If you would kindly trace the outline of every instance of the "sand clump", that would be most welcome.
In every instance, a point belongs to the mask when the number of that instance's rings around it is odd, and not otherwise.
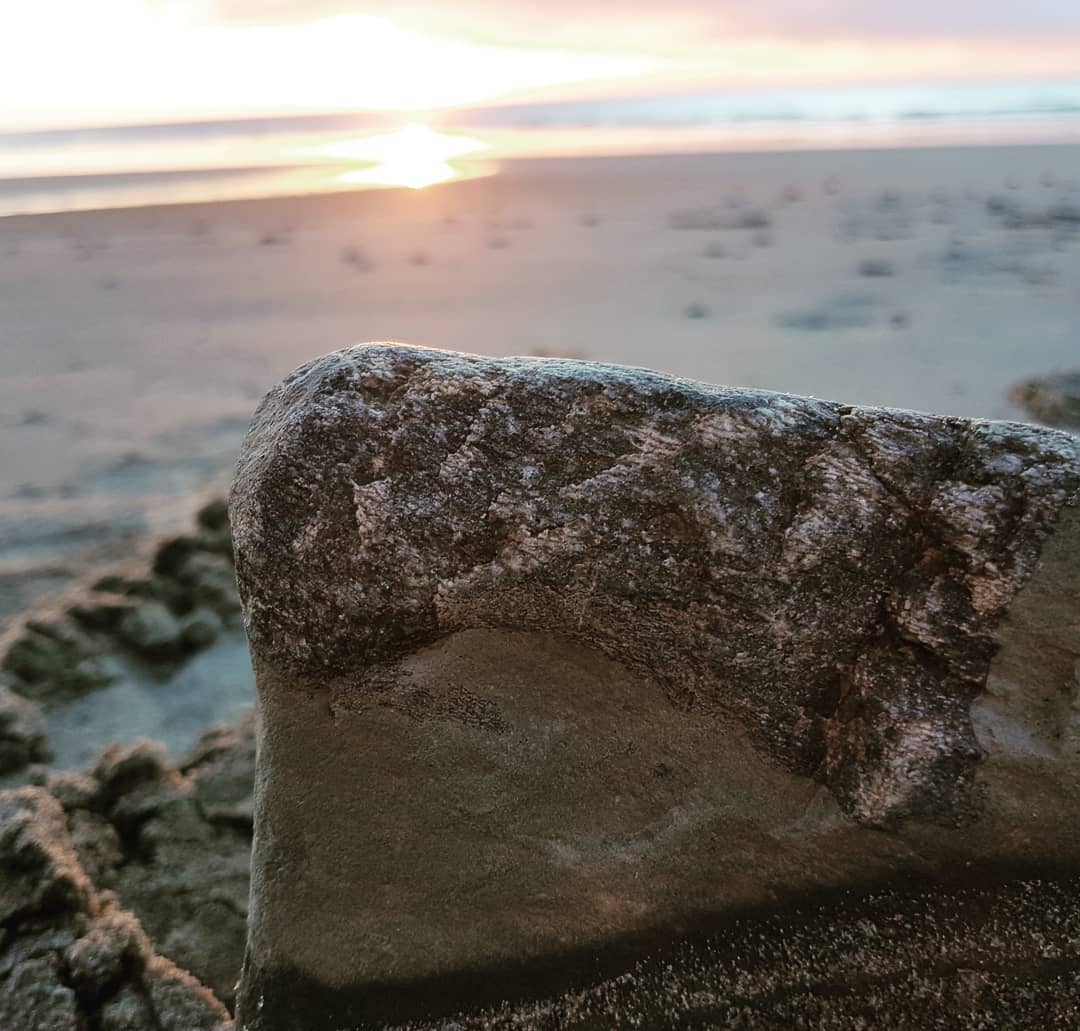
[[[0,771],[20,769],[35,761],[44,761],[49,758],[43,714],[38,706],[0,684]]]
[[[42,1030],[82,1027],[80,1017],[107,1031],[207,1031],[224,1025],[243,957],[251,834],[254,736],[251,724],[208,729],[182,763],[165,763],[161,746],[152,742],[108,747],[86,773],[35,770],[34,784],[0,793],[0,1027]],[[17,1013],[31,1012],[34,1023],[14,1023],[4,1004]]]
[[[1010,400],[1026,410],[1033,418],[1050,425],[1080,429],[1080,369],[1024,380],[1014,385],[1009,392]]]
[[[166,539],[157,548],[149,568],[139,565],[97,579],[89,588],[76,590],[57,605],[13,625],[0,641],[0,775],[14,773],[32,762],[48,761],[50,754],[45,727],[47,711],[114,683],[132,668],[160,676],[178,669],[229,631],[240,632],[240,623],[226,502],[214,499],[198,512],[196,532]]]
[[[0,1027],[30,1031],[69,1031],[90,1026],[105,1031],[224,1031],[229,1025],[228,1011],[205,986],[155,951],[136,916],[122,908],[115,895],[96,886],[85,872],[71,833],[67,815],[58,799],[40,787],[25,787],[0,794]]]
[[[231,1004],[242,958],[247,908],[249,852],[251,839],[254,738],[250,723],[234,728],[217,727],[206,731],[189,755],[177,765],[165,763],[161,746],[151,742],[106,748],[87,774],[41,771],[35,777],[63,808],[75,852],[83,869],[99,888],[112,890],[122,904],[136,915],[159,951],[198,977],[223,1001]]]

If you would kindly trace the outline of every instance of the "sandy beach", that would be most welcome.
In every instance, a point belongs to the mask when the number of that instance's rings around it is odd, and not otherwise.
[[[0,220],[0,309],[3,313],[2,446],[0,489],[0,621],[101,562],[129,555],[151,536],[184,527],[200,498],[223,487],[249,416],[264,391],[290,369],[321,353],[360,340],[389,339],[491,355],[543,354],[634,364],[720,383],[977,417],[1025,418],[1006,396],[1011,382],[1076,365],[1080,277],[1080,147],[1049,146],[520,161],[493,176],[418,190],[396,189],[285,199],[20,217]]]
[[[431,188],[0,218],[0,427],[0,641],[34,703],[7,691],[8,737],[25,749],[0,786],[31,783],[16,818],[71,827],[61,845],[138,917],[160,954],[195,974],[215,995],[188,983],[182,1000],[205,1014],[165,1028],[212,1027],[232,1004],[246,932],[255,740],[248,714],[254,689],[236,594],[228,514],[221,498],[252,412],[265,391],[297,365],[351,342],[388,339],[490,355],[562,356],[638,365],[713,382],[971,417],[1031,420],[1008,394],[1014,383],[1080,366],[1080,146],[521,160],[496,175]],[[1046,1027],[1071,1005],[1046,950],[1075,939],[1069,882],[1043,881],[967,895],[874,896],[835,916],[809,914],[766,934],[748,923],[753,947],[732,938],[732,955],[748,956],[753,977],[705,952],[710,976],[694,994],[669,985],[698,985],[699,954],[683,948],[659,975],[648,963],[580,992],[470,1016],[459,1026],[609,1026],[609,1014],[640,1010],[644,1026],[658,1026],[669,996],[710,1015],[741,984],[764,1022],[816,1012],[819,1026],[850,1026],[849,1015],[965,1012],[1026,1014],[1019,1026]],[[803,996],[804,969],[831,985],[824,1004]],[[866,915],[919,933],[881,937]],[[828,950],[839,942],[852,958],[852,980]],[[1037,971],[1016,990],[1002,968]],[[992,939],[1001,950],[973,957],[971,942]],[[986,983],[968,998],[970,965]],[[133,833],[127,806],[146,820]]]
[[[1080,316],[1080,3],[619,3],[462,0],[390,7],[356,0],[39,0],[5,7],[0,116],[0,1031],[495,1031],[692,1028],[1080,1028]]]

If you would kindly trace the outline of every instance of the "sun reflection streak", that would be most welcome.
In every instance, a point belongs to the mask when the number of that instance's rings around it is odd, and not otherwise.
[[[455,158],[487,149],[488,144],[473,138],[437,132],[421,124],[410,124],[388,134],[333,143],[320,148],[319,153],[324,156],[368,163],[370,167],[351,169],[338,177],[339,182],[350,184],[402,186],[416,189],[457,178],[462,173],[450,162]]]

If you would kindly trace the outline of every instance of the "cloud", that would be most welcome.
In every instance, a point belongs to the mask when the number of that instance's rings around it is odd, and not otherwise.
[[[203,7],[208,20],[230,23],[251,24],[273,24],[303,22],[349,13],[376,14],[379,4],[359,2],[355,0],[211,0],[194,6]]]
[[[610,32],[613,41],[646,33],[662,47],[664,43],[688,34],[700,43],[733,35],[763,35],[795,37],[897,39],[1080,35],[1080,4],[1075,0],[911,0],[889,3],[876,0],[672,0],[659,4],[654,0],[460,0],[456,2],[397,4],[389,12],[385,3],[371,0],[203,0],[210,16],[224,21],[247,23],[306,21],[343,13],[369,13],[434,28],[440,24],[484,39],[544,45],[586,35],[590,46],[596,44],[596,33]]]
[[[1057,32],[1067,27],[1080,31],[1080,6],[1073,0],[960,0],[912,0],[882,4],[881,0],[836,0],[815,4],[794,0],[761,0],[754,4],[726,3],[721,5],[732,24],[748,30],[792,31],[800,35],[808,34],[911,38],[926,37],[970,37]]]
[[[0,63],[0,95],[18,100],[0,108],[0,126],[164,119],[294,111],[431,108],[501,99],[755,88],[760,85],[938,81],[1004,78],[1040,80],[1080,77],[1080,0],[858,0],[638,0],[403,0],[393,6],[373,0],[110,0],[100,5],[82,0],[9,0],[0,22],[5,33],[5,60]]]

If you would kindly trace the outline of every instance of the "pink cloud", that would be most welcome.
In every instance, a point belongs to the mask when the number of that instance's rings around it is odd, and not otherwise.
[[[653,0],[543,0],[460,0],[456,2],[387,4],[370,0],[211,0],[211,16],[222,21],[255,24],[311,20],[346,13],[362,13],[455,28],[494,41],[501,39],[544,45],[554,39],[563,41],[582,31],[594,42],[597,31],[609,30],[616,39],[634,31],[635,22],[653,29],[666,26],[678,37],[683,29],[693,32],[700,44],[702,31],[713,37],[762,34],[799,37],[950,38],[1080,35],[1080,4],[1075,0],[915,0],[888,4],[877,0],[753,0],[669,0],[660,6]]]

